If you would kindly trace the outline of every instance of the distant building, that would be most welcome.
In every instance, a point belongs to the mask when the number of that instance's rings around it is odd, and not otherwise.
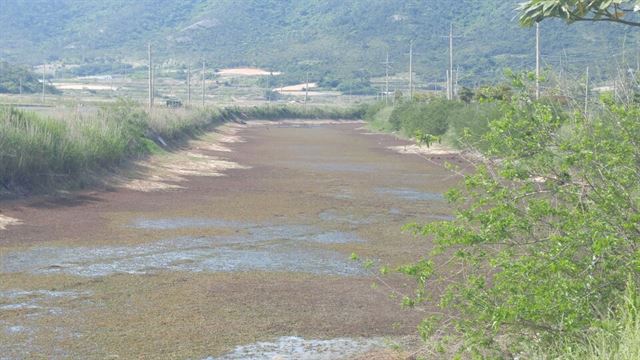
[[[166,106],[169,108],[181,108],[183,105],[182,101],[178,99],[170,99],[166,100]]]

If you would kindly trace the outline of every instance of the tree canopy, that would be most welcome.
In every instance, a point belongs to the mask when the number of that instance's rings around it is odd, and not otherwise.
[[[520,4],[519,10],[521,11],[520,22],[526,26],[530,26],[547,18],[560,18],[565,20],[570,23],[578,21],[609,22],[619,23],[632,26],[640,26],[640,18],[637,16],[640,11],[640,1],[636,0],[530,0]]]

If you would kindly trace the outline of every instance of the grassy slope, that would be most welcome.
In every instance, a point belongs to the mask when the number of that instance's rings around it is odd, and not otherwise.
[[[62,187],[76,187],[85,185],[92,172],[114,169],[130,160],[159,150],[159,138],[174,144],[197,135],[211,127],[226,121],[248,119],[324,118],[337,119],[358,118],[362,116],[362,109],[312,108],[306,110],[302,107],[284,106],[241,108],[213,108],[201,111],[178,113],[174,112],[166,113],[156,111],[152,117],[140,107],[131,103],[124,102],[106,108],[94,115],[85,116],[69,113],[61,119],[43,117],[35,113],[0,107],[0,186],[10,191],[17,190],[24,192]]]

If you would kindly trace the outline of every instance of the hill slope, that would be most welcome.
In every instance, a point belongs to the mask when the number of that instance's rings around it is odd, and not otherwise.
[[[215,66],[251,65],[274,68],[299,73],[309,70],[316,76],[347,78],[360,76],[353,72],[363,68],[372,74],[384,73],[383,61],[388,50],[394,63],[392,71],[406,71],[409,41],[414,39],[416,46],[416,70],[426,80],[444,77],[447,61],[448,42],[446,38],[450,22],[454,24],[456,32],[456,62],[467,82],[501,73],[504,66],[519,68],[533,66],[534,33],[532,29],[521,29],[514,20],[516,6],[522,0],[397,0],[307,0],[135,0],[0,0],[0,58],[14,62],[37,63],[59,59],[72,62],[95,58],[144,60],[147,42],[152,42],[161,60],[185,62],[204,57]],[[615,64],[610,54],[620,54],[625,42],[635,65],[635,53],[628,45],[637,43],[640,38],[624,26],[601,24],[576,24],[569,28],[561,22],[545,22],[543,28],[543,51],[547,63],[558,64],[563,54],[565,63],[579,67],[585,61],[607,65]]]

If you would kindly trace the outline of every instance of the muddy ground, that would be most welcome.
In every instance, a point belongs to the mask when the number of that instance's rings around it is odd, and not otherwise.
[[[412,341],[421,314],[402,310],[387,288],[372,285],[376,278],[349,256],[353,253],[393,266],[412,261],[429,250],[429,242],[401,232],[404,223],[449,219],[449,212],[441,194],[456,180],[444,167],[413,154],[401,154],[388,148],[407,144],[391,136],[370,134],[357,123],[308,125],[293,124],[236,126],[223,128],[196,141],[179,154],[162,155],[145,166],[144,176],[172,185],[140,191],[124,182],[105,192],[91,192],[0,203],[0,211],[6,230],[0,229],[0,359],[44,358],[195,359],[303,358],[316,359],[349,358],[386,347],[392,343]],[[408,280],[390,277],[390,285],[405,291]],[[455,160],[446,156],[436,161]]]

